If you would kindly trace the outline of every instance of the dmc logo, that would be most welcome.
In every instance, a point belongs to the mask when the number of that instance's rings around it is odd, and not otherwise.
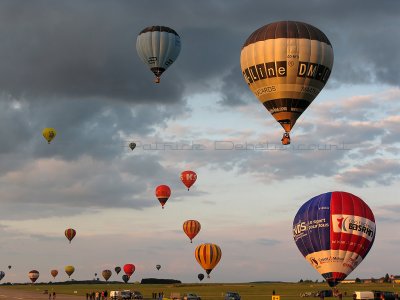
[[[319,264],[317,260],[313,257],[311,257],[310,260],[312,264],[313,265],[318,266]]]

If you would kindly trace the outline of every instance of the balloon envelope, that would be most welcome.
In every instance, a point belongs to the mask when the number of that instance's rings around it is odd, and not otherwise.
[[[160,270],[161,266],[162,265],[157,264],[156,267],[157,270]]]
[[[215,244],[207,243],[206,244],[202,244],[196,247],[195,252],[195,257],[197,261],[206,272],[208,274],[208,278],[211,272],[219,262],[222,256],[222,252],[219,246]]]
[[[135,266],[132,264],[125,264],[123,268],[124,271],[127,276],[132,277],[130,276],[134,273],[135,269]]]
[[[142,30],[137,37],[136,46],[137,52],[142,61],[145,63],[156,76],[156,82],[158,83],[162,74],[177,58],[181,49],[181,43],[179,35],[171,28],[164,26],[151,26]]]
[[[129,144],[130,149],[133,151],[135,149],[136,145],[136,143],[132,142]]]
[[[188,220],[183,223],[183,230],[190,240],[192,243],[192,240],[199,232],[201,228],[201,227],[200,223],[196,220]]]
[[[39,277],[39,272],[37,270],[33,270],[29,272],[28,275],[28,276],[32,283],[34,283]]]
[[[74,266],[68,265],[70,266],[66,266],[65,269],[66,274],[70,277],[74,272],[75,270]]]
[[[198,278],[201,282],[204,278],[204,274],[200,273],[198,274]]]
[[[373,213],[366,203],[358,197],[352,194],[345,192],[329,192],[315,197],[303,204],[295,216],[293,223],[293,236],[297,246],[306,259],[325,279],[330,286],[334,287],[343,280],[358,266],[368,253],[375,239],[376,226]]]
[[[117,266],[116,268],[115,266],[115,271],[118,275],[121,270],[121,267]]]
[[[302,22],[288,21],[280,21],[263,26],[252,33],[245,42],[241,51],[240,61],[243,76],[250,89],[258,99],[280,124],[288,135],[300,116],[316,97],[325,85],[331,72],[333,64],[333,49],[329,40],[323,32],[314,26]]]
[[[129,281],[129,276],[125,274],[122,276],[123,281],[126,283]]]
[[[10,265],[9,264],[8,269],[11,269],[13,267]]]
[[[112,273],[111,270],[103,270],[102,273],[103,278],[107,281],[109,281],[107,280],[111,277]]]
[[[55,279],[55,278],[58,274],[58,270],[54,270],[56,269],[52,270],[50,271],[52,272],[50,272],[54,279]]]
[[[43,137],[44,137],[49,144],[53,140],[57,133],[55,129],[53,128],[44,128],[42,132]]]
[[[66,237],[69,241],[70,244],[72,240],[75,236],[76,234],[76,231],[74,229],[70,228],[69,228],[65,230],[65,235]]]
[[[4,278],[5,274],[5,272],[4,271],[0,271],[0,281]]]
[[[171,189],[166,185],[160,185],[156,187],[155,194],[160,203],[163,209],[165,204],[169,198],[171,194]]]
[[[193,184],[194,184],[197,179],[197,174],[193,171],[187,170],[182,172],[180,177],[183,184],[187,187],[188,191]]]

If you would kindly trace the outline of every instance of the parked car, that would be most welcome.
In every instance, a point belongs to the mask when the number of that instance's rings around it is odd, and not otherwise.
[[[234,292],[227,292],[225,295],[224,300],[241,300],[241,298],[239,294],[240,293]]]
[[[129,300],[132,299],[132,292],[129,290],[123,290],[125,291],[121,291],[121,299],[125,300]]]
[[[396,298],[396,297],[395,293],[386,291],[373,291],[374,295],[374,299],[382,299],[382,295],[383,295],[385,300],[395,300]]]
[[[121,292],[119,291],[110,291],[110,294],[109,295],[111,300],[117,300],[122,299],[121,294]]]
[[[143,296],[140,291],[134,291],[132,294],[132,299],[143,299]]]
[[[183,300],[201,300],[201,298],[194,293],[188,293],[184,295]]]

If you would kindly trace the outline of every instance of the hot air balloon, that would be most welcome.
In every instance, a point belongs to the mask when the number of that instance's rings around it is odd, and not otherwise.
[[[200,273],[198,274],[198,278],[201,282],[204,278],[204,274]]]
[[[157,270],[160,270],[161,266],[162,265],[157,264],[156,267]]]
[[[196,247],[195,252],[195,257],[197,261],[206,272],[209,279],[209,275],[211,272],[219,262],[221,258],[222,254],[222,252],[219,246],[215,244],[207,243],[206,244],[202,244]]]
[[[11,269],[13,267],[10,265],[8,265],[8,269]]]
[[[5,272],[4,271],[0,271],[0,281],[4,278],[5,274]]]
[[[117,274],[119,274],[120,270],[121,272],[121,267],[117,266],[118,267],[114,267],[116,268],[114,269]]]
[[[290,139],[289,133],[298,119],[320,92],[329,78],[333,64],[333,47],[324,33],[314,26],[305,23],[292,21],[280,21],[263,26],[252,33],[243,45],[240,58],[242,73],[246,82],[253,93],[285,130],[284,136],[282,140],[282,144],[290,144]]]
[[[96,273],[94,273],[94,274],[96,278],[98,274]]]
[[[70,279],[70,276],[74,273],[75,269],[74,266],[69,265],[65,267],[65,271],[66,273],[69,277]]]
[[[135,149],[136,145],[136,143],[132,142],[130,143],[129,144],[129,148],[133,151]]]
[[[39,272],[37,270],[33,270],[29,272],[28,275],[28,276],[32,283],[35,283],[36,281],[39,277]]]
[[[129,280],[129,276],[124,274],[123,276],[122,274],[122,278],[125,283],[127,283]]]
[[[43,137],[45,138],[49,145],[52,140],[53,140],[57,133],[55,129],[53,128],[44,128],[42,132]]]
[[[142,30],[137,37],[136,46],[137,52],[142,61],[149,67],[156,77],[155,82],[160,83],[160,77],[165,70],[177,59],[181,49],[181,43],[179,35],[171,28],[164,26],[151,26]]]
[[[66,237],[69,241],[70,244],[72,240],[75,236],[76,234],[76,231],[74,229],[70,228],[69,228],[65,230],[65,235]]]
[[[297,246],[306,259],[325,279],[330,286],[334,287],[343,280],[358,266],[368,253],[375,239],[376,228],[374,214],[365,202],[356,196],[346,192],[329,192],[315,197],[303,204],[295,216],[293,223],[293,236]]]
[[[171,190],[170,190],[169,186],[165,185],[160,185],[156,188],[155,193],[155,194],[159,201],[163,209],[165,204],[169,198],[171,194]]]
[[[187,188],[189,192],[190,187],[194,184],[197,178],[197,174],[195,172],[188,170],[182,172],[180,178],[183,183]]]
[[[198,234],[201,228],[201,227],[200,223],[196,220],[188,220],[183,223],[183,230],[189,238],[191,243],[192,243],[192,239]]]
[[[134,273],[135,269],[135,266],[132,264],[125,264],[123,267],[123,269],[126,275],[130,277],[132,277],[130,276]]]
[[[112,273],[111,270],[103,270],[102,273],[103,278],[107,281],[109,281],[107,280],[111,277]]]
[[[55,279],[58,274],[58,270],[54,269],[55,270],[51,270],[51,272],[50,272],[54,279]]]

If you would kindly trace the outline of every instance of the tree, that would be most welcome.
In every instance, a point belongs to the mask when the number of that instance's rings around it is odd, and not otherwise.
[[[300,279],[299,283],[303,283],[303,279]]]
[[[355,280],[355,283],[362,283],[361,279],[357,277]]]
[[[388,273],[387,272],[384,278],[384,282],[387,283],[390,281],[390,278]]]

